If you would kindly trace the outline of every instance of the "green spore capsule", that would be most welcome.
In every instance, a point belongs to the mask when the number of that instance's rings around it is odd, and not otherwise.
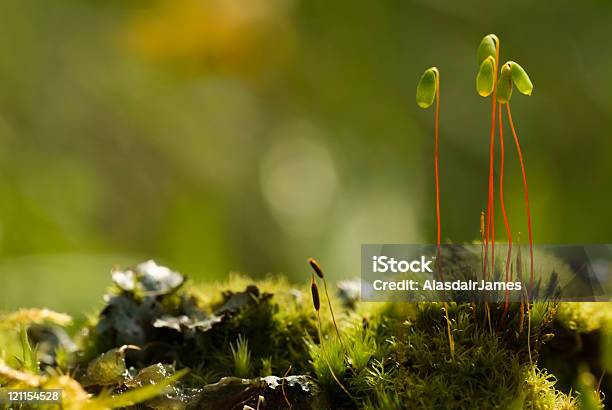
[[[500,77],[497,84],[497,102],[504,104],[509,102],[512,94],[513,83],[512,81],[511,68],[509,63],[505,63],[502,67]]]
[[[431,106],[435,100],[437,89],[438,77],[439,73],[437,67],[431,67],[425,71],[421,77],[417,86],[416,95],[416,101],[418,106],[425,109]]]
[[[510,65],[512,80],[518,91],[525,95],[531,96],[533,89],[533,84],[525,70],[517,63],[513,61],[508,62],[509,66]]]
[[[499,40],[497,36],[493,34],[489,34],[482,39],[478,48],[477,53],[477,63],[479,67],[488,57],[493,57],[494,61],[496,59],[497,49],[498,43],[499,45]]]
[[[495,75],[495,59],[489,55],[482,63],[476,78],[476,88],[479,95],[484,97],[488,97],[492,93],[494,89]]]

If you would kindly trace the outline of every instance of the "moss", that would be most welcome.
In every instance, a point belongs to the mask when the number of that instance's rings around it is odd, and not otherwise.
[[[442,305],[431,303],[418,305],[415,316],[404,322],[405,332],[386,342],[391,346],[389,355],[376,364],[378,374],[383,373],[384,382],[380,383],[374,379],[372,387],[377,398],[369,401],[371,406],[383,407],[389,402],[413,403],[418,407],[428,407],[445,408],[451,403],[458,408],[476,408],[499,407],[516,394],[523,379],[520,356],[506,346],[506,340],[498,335],[484,332],[481,326],[473,319],[468,305],[452,305],[449,314],[454,323],[453,330],[456,348],[455,357],[451,356],[443,318]],[[386,363],[385,369],[381,367],[380,363]]]
[[[312,371],[314,376],[317,380],[321,392],[325,394],[328,400],[332,402],[338,401],[342,402],[348,400],[345,391],[346,378],[348,369],[346,361],[345,352],[343,346],[337,338],[330,338],[319,344],[310,341],[308,343],[311,359]]]
[[[551,342],[544,345],[541,352],[540,365],[554,374],[557,380],[557,385],[564,391],[569,391],[577,385],[577,381],[585,371],[580,367],[586,365],[590,372],[596,377],[604,399],[609,401],[612,391],[612,379],[608,374],[609,367],[605,367],[606,359],[610,355],[612,345],[606,348],[607,336],[612,330],[612,308],[610,303],[560,303],[558,307],[551,332],[554,336]]]
[[[544,370],[537,369],[536,367],[528,367],[523,370],[523,376],[524,380],[519,392],[519,396],[512,403],[512,407],[517,409],[526,408],[531,408],[536,410],[555,409],[569,409],[576,408],[577,404],[575,397],[563,393],[556,388],[556,381],[555,377]]]
[[[73,377],[68,381],[96,397],[105,391],[117,396],[143,388],[171,377],[176,369],[190,368],[190,373],[157,400],[150,398],[163,390],[149,392],[141,397],[149,408],[199,406],[209,406],[208,397],[223,397],[226,403],[259,403],[258,394],[283,408],[289,401],[297,408],[316,407],[382,409],[405,408],[505,408],[568,409],[578,407],[577,393],[571,388],[582,386],[581,395],[599,406],[601,394],[584,393],[596,389],[597,383],[577,385],[578,369],[554,369],[548,366],[551,353],[563,352],[555,360],[576,367],[584,358],[584,348],[568,348],[567,341],[584,340],[609,328],[609,305],[535,303],[528,311],[519,304],[511,304],[504,318],[502,304],[377,303],[345,302],[334,292],[329,292],[342,338],[337,337],[326,300],[321,303],[321,341],[318,334],[317,316],[310,302],[308,285],[293,286],[282,279],[270,278],[255,282],[243,276],[233,276],[228,282],[208,285],[181,284],[179,288],[165,287],[167,294],[135,294],[115,285],[99,315],[92,317],[79,338],[79,352],[55,355],[56,363],[35,371],[25,363],[13,360],[0,377],[0,385],[15,386],[19,376],[35,384],[60,382],[52,376],[60,367]],[[0,328],[0,336],[19,358],[29,351],[26,344],[20,349],[16,323],[6,320]],[[106,369],[108,363],[115,370],[110,378],[87,374],[88,369]],[[455,344],[454,355],[450,351],[445,308]],[[119,349],[124,341],[138,341],[139,350]],[[119,351],[124,362],[107,362],[108,358],[115,360]],[[270,375],[298,377],[256,379]],[[163,374],[148,377],[155,369],[163,369]],[[251,378],[242,383],[227,376]],[[586,360],[595,376],[599,371]],[[78,400],[92,400],[86,395],[80,394]],[[111,403],[100,396],[101,403]]]
[[[239,377],[244,378],[249,378],[251,375],[251,355],[248,344],[248,340],[240,335],[239,336],[235,344],[230,345],[233,360],[234,370],[234,374]]]
[[[556,317],[556,321],[559,326],[578,333],[590,333],[604,329],[612,329],[612,309],[610,309],[608,303],[595,302],[569,303],[560,303]]]

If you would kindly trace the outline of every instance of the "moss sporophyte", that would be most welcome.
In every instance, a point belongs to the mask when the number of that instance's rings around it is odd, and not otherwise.
[[[494,259],[495,255],[494,246],[495,236],[494,221],[494,152],[495,130],[495,105],[496,95],[497,69],[499,65],[499,55],[500,49],[499,39],[493,34],[489,34],[482,39],[477,51],[477,63],[479,68],[479,72],[477,76],[477,90],[480,95],[484,97],[491,95],[491,121],[489,151],[489,169],[488,192],[486,212],[484,253],[483,268],[483,275],[485,279],[487,278],[489,247],[489,242],[491,242],[491,270],[494,270]]]
[[[439,165],[439,123],[440,101],[440,71],[435,67],[431,67],[422,74],[416,89],[416,103],[420,108],[427,109],[435,102],[434,131],[434,165],[436,205],[436,237],[437,255],[436,262],[440,279],[444,282],[444,277],[441,253],[441,227],[440,204]],[[444,311],[447,324],[447,331],[451,356],[454,356],[454,340],[451,329],[451,322],[448,313],[448,307],[444,301]]]
[[[416,101],[418,106],[425,109],[431,106],[435,100],[436,105],[435,109],[434,138],[434,166],[435,178],[436,200],[436,217],[437,225],[436,236],[438,256],[438,261],[440,261],[441,226],[440,209],[439,167],[439,122],[440,100],[440,75],[439,70],[435,67],[431,67],[424,72],[417,86],[416,97]],[[443,277],[443,273],[441,270],[439,274]]]
[[[324,362],[328,369],[332,378],[342,390],[351,400],[356,401],[348,390],[338,378],[337,374],[344,369],[344,357],[346,350],[344,345],[336,322],[331,303],[324,274],[322,269],[318,262],[311,257],[308,262],[314,272],[319,278],[323,280],[325,292],[337,337],[337,347],[341,349],[339,353],[343,363],[338,363],[338,360],[334,361],[337,366],[333,365],[332,358],[330,361],[330,352],[333,348],[334,342],[323,344],[323,335],[321,323],[320,308],[320,298],[318,288],[314,274],[311,275],[311,293],[313,305],[317,314],[319,342],[319,346],[315,348],[318,353],[316,356]],[[337,359],[339,355],[332,355]]]
[[[505,203],[503,187],[504,182],[505,150],[503,135],[502,107],[505,106],[509,123],[517,150],[523,178],[530,252],[530,274],[527,298],[529,304],[533,284],[533,241],[526,174],[523,157],[510,108],[510,101],[514,87],[523,94],[530,96],[534,87],[525,70],[517,62],[509,61],[500,66],[500,40],[495,34],[489,34],[482,39],[477,50],[477,64],[476,89],[479,95],[491,99],[491,112],[489,142],[489,161],[488,188],[486,212],[481,215],[482,269],[483,280],[496,274],[495,255],[495,151],[496,123],[499,123],[500,162],[499,181],[499,196],[504,225],[508,239],[507,252],[504,269],[506,282],[511,281],[513,237]],[[441,279],[444,280],[440,250],[441,230],[439,164],[439,122],[440,72],[438,68],[432,66],[423,73],[417,85],[416,100],[418,107],[426,109],[436,102],[434,130],[434,161],[436,204],[436,241],[438,252],[437,262]],[[502,317],[502,324],[508,312],[508,292],[506,294]],[[487,302],[485,304],[487,320],[490,324]],[[449,329],[449,339],[452,345],[452,334]]]
[[[509,105],[514,85],[522,94],[531,95],[533,89],[533,85],[526,72],[520,65],[512,61],[507,62],[499,67],[500,43],[497,36],[490,34],[483,38],[478,49],[477,58],[479,69],[476,79],[476,87],[478,94],[484,97],[491,96],[491,122],[489,156],[489,177],[488,196],[484,245],[483,276],[487,274],[488,245],[491,241],[491,273],[494,274],[495,267],[494,190],[494,162],[495,124],[497,116],[499,123],[500,160],[499,182],[500,202],[504,224],[508,240],[507,253],[505,264],[505,282],[511,280],[511,261],[513,238],[506,210],[503,190],[504,178],[505,155],[503,133],[502,105],[505,105],[510,125],[517,150],[522,172],[526,206],[530,253],[530,277],[527,297],[529,301],[533,285],[533,242],[527,183],[522,153],[512,118]],[[504,319],[508,309],[508,294],[506,293],[504,309],[502,314]]]

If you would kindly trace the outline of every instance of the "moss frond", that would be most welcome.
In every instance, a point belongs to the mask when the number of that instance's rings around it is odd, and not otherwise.
[[[331,338],[318,345],[311,341],[308,342],[308,347],[311,359],[312,368],[318,384],[321,389],[332,397],[340,397],[344,395],[343,389],[338,383],[343,383],[347,370],[343,346],[337,338]]]
[[[239,377],[246,378],[250,377],[251,369],[251,354],[249,350],[248,344],[248,340],[241,335],[240,334],[235,344],[236,345],[231,344],[231,351],[233,360],[234,370],[234,374]]]

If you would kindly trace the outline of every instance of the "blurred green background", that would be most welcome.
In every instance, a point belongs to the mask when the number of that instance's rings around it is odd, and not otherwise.
[[[536,243],[611,242],[612,119],[612,4],[608,1],[509,2],[457,1],[191,0],[128,1],[76,0],[3,0],[0,7],[0,309],[40,305],[70,312],[90,311],[101,300],[112,267],[153,258],[200,281],[224,279],[232,270],[258,277],[267,273],[286,274],[296,281],[306,280],[306,257],[316,256],[333,278],[358,275],[361,242],[435,242],[433,167],[433,111],[420,111],[414,103],[414,88],[422,71],[433,64],[441,69],[441,182],[443,237],[458,242],[478,238],[480,211],[485,207],[488,169],[489,103],[475,94],[475,50],[482,36],[492,31],[501,38],[502,60],[514,59],[527,69],[536,87],[531,99],[515,94],[512,107],[525,154]],[[508,135],[506,199],[513,231],[526,233],[522,185],[516,155]]]

